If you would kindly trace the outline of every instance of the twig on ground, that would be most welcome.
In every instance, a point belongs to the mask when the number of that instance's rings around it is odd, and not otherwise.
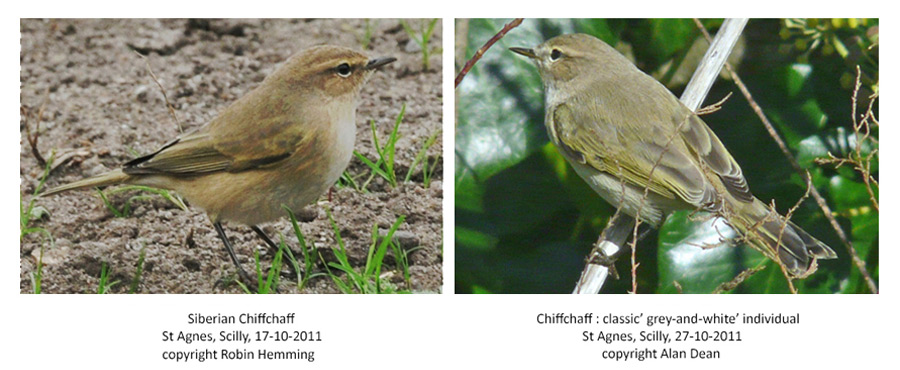
[[[175,122],[178,128],[180,133],[183,133],[184,131],[182,126],[176,115],[175,110],[173,106],[170,102],[168,98],[167,94],[165,90],[154,73],[149,62],[149,59],[140,53],[136,51],[134,52],[145,61],[146,67],[149,74],[152,79],[156,84],[159,88],[163,96],[168,110],[171,116]]]
[[[41,133],[40,126],[43,119],[44,110],[49,97],[49,88],[45,90],[45,91],[43,100],[39,108],[35,118],[36,122],[36,126],[34,132],[32,132],[29,121],[30,121],[31,113],[25,106],[20,106],[20,112],[24,119],[24,123],[26,131],[26,137],[31,149],[33,155],[41,167],[46,166],[47,162],[38,149],[39,138]]]

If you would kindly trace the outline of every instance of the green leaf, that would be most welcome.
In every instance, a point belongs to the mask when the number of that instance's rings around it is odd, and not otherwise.
[[[474,230],[465,227],[457,226],[454,233],[457,244],[464,245],[468,248],[483,251],[487,251],[495,247],[498,241],[498,238],[487,233]]]
[[[463,170],[470,171],[478,178],[486,178],[522,160],[546,141],[543,126],[542,85],[537,71],[532,63],[525,58],[508,51],[508,47],[517,46],[533,47],[544,40],[534,29],[530,35],[523,31],[533,22],[526,22],[514,33],[510,33],[487,51],[458,87],[458,121],[456,145],[456,152],[463,166]],[[478,48],[503,26],[503,22],[487,20],[471,20],[469,46]]]
[[[634,52],[638,60],[648,63],[645,70],[654,70],[660,65],[672,58],[680,51],[685,50],[690,47],[699,32],[692,19],[648,19],[646,20],[633,20],[629,25],[628,35]]]
[[[764,265],[766,268],[751,276],[738,286],[735,292],[757,294],[785,294],[790,293],[788,286],[787,279],[778,264],[764,256],[763,254],[749,247],[741,247],[741,251],[745,254],[742,258],[742,268],[744,269]]]
[[[833,176],[830,182],[830,194],[835,206],[835,211],[849,218],[852,224],[851,234],[858,251],[878,238],[878,214],[873,208],[868,191],[863,183],[850,180],[842,176]],[[865,258],[865,254],[860,257]]]
[[[676,212],[671,215],[660,228],[659,241],[659,293],[673,293],[677,291],[673,284],[674,280],[680,284],[684,293],[710,293],[721,283],[729,281],[742,271],[741,251],[722,241],[737,235],[719,219],[711,219],[703,221],[691,221],[689,212]]]
[[[590,34],[602,40],[608,44],[615,46],[619,41],[618,32],[613,30],[610,20],[604,19],[577,19],[575,21],[579,32]]]
[[[531,292],[552,293],[567,293],[571,292],[583,266],[586,253],[582,248],[567,242],[548,242],[550,243],[532,245],[530,249],[509,255],[497,255],[497,260],[488,260],[496,269],[496,288],[492,289],[496,292],[511,293],[527,293]],[[549,269],[556,271],[563,271],[566,273],[545,273]]]
[[[807,82],[812,71],[812,67],[808,64],[796,63],[789,66],[785,69],[785,75],[784,79],[787,95],[791,98],[795,98],[800,92]]]
[[[847,210],[867,206],[871,206],[868,191],[863,183],[854,181],[842,176],[832,176],[830,183],[830,190],[831,198],[835,203],[837,210]]]
[[[813,99],[808,99],[799,106],[800,110],[805,117],[807,121],[812,123],[819,129],[824,128],[828,122],[828,116],[823,112],[819,106],[817,101]]]
[[[801,167],[807,168],[813,165],[815,159],[827,157],[828,150],[822,138],[817,135],[813,135],[805,138],[799,142],[797,156],[797,160]]]

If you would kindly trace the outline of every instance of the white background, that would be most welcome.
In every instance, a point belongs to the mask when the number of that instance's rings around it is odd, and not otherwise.
[[[722,10],[723,2],[632,2],[620,3],[548,1],[496,3],[468,1],[403,2],[382,0],[352,1],[209,2],[191,5],[184,1],[33,2],[12,4],[15,9],[2,21],[3,57],[2,110],[5,123],[1,158],[5,217],[2,223],[5,251],[2,255],[2,320],[0,363],[5,368],[27,368],[122,366],[137,368],[243,368],[265,366],[315,367],[325,369],[368,368],[530,368],[588,367],[593,368],[784,368],[788,367],[878,369],[896,365],[898,308],[895,276],[897,236],[891,233],[897,219],[895,189],[896,155],[891,143],[897,138],[892,107],[895,89],[894,18],[884,4],[843,2],[828,9],[821,1],[806,3],[765,1],[741,2]],[[714,17],[731,16],[778,17],[791,15],[884,18],[881,80],[883,104],[879,115],[882,141],[881,204],[885,210],[880,239],[881,294],[873,296],[711,296],[635,296],[499,295],[491,296],[453,295],[454,181],[444,180],[444,294],[408,296],[209,296],[95,296],[19,295],[19,280],[15,195],[19,186],[15,167],[21,135],[12,131],[19,120],[18,94],[19,17],[443,17],[444,113],[444,179],[453,179],[453,17],[549,17]],[[742,331],[743,342],[696,346],[721,350],[723,359],[615,363],[600,357],[602,349],[633,349],[627,344],[616,346],[581,341],[582,330],[621,330],[580,325],[537,325],[537,313],[610,313],[685,314],[726,312],[801,314],[800,326],[761,325],[733,327]],[[315,351],[316,362],[212,361],[179,365],[161,360],[162,350],[179,348],[162,342],[162,330],[213,331],[208,327],[187,324],[187,314],[197,312],[209,315],[267,312],[281,314],[296,312],[298,322],[284,330],[321,330],[324,342],[300,346]],[[227,329],[265,329],[261,327],[231,326]],[[638,326],[628,331],[648,330]],[[291,349],[274,345],[270,349]]]

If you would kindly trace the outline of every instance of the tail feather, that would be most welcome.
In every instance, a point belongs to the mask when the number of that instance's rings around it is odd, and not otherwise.
[[[771,211],[757,199],[748,217],[741,217],[743,222],[738,222],[737,226],[743,234],[754,233],[747,239],[767,256],[780,262],[791,275],[797,277],[803,277],[813,272],[816,259],[833,259],[837,257],[836,253],[829,247],[806,232],[792,222],[786,220],[781,216]]]
[[[70,190],[92,187],[106,186],[123,183],[127,182],[132,176],[125,174],[120,168],[112,171],[90,178],[63,185],[57,187],[40,193],[39,196],[46,196]]]

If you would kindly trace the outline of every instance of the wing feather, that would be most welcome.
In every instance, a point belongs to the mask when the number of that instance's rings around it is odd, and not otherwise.
[[[682,129],[682,137],[687,145],[705,164],[711,170],[721,179],[723,184],[731,195],[742,202],[749,203],[753,201],[754,197],[751,192],[740,167],[715,134],[697,114],[691,114],[689,121]]]
[[[188,176],[223,171],[236,172],[260,168],[274,164],[287,158],[297,149],[303,138],[300,132],[291,126],[290,122],[273,122],[269,124],[258,123],[255,130],[244,131],[241,135],[234,132],[219,135],[206,131],[206,127],[194,132],[189,133],[165,145],[155,153],[135,159],[125,164],[123,171],[128,174],[163,174]]]
[[[645,133],[643,140],[630,140],[622,136],[628,134],[599,115],[595,115],[601,119],[593,119],[576,112],[564,103],[553,107],[551,130],[550,134],[555,143],[570,160],[575,160],[622,179],[631,185],[641,188],[647,188],[654,193],[670,199],[680,198],[690,204],[701,205],[709,200],[710,188],[700,168],[685,154],[685,150],[678,140],[659,139]],[[631,147],[627,148],[622,142],[630,141]]]

